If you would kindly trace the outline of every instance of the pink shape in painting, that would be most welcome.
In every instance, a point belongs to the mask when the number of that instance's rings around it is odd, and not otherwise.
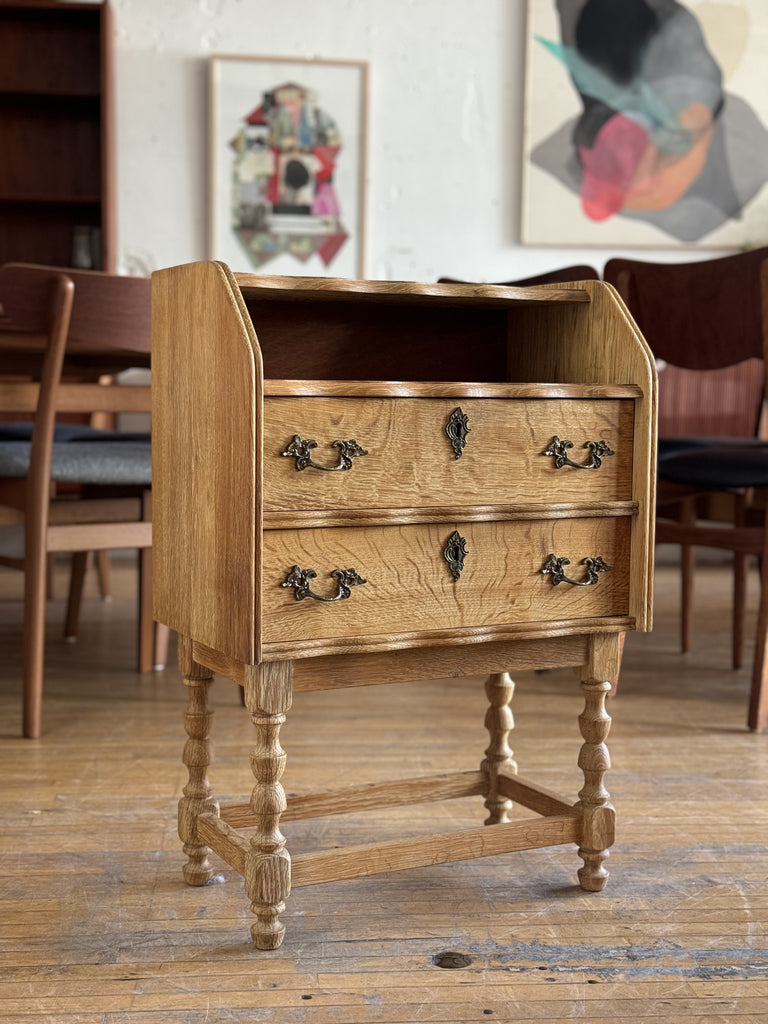
[[[342,147],[341,135],[334,119],[318,106],[315,92],[290,81],[263,93],[261,104],[244,117],[240,129],[230,144],[234,152],[231,216],[232,229],[246,250],[253,265],[260,267],[283,252],[305,263],[315,254],[328,267],[349,237],[341,222],[341,210],[334,182],[337,158]]]

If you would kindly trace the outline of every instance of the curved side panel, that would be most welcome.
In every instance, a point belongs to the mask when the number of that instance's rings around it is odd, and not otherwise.
[[[258,343],[238,289],[227,266],[209,261],[157,271],[153,276],[153,585],[155,618],[184,635],[250,665],[259,661],[260,562],[261,506],[260,486],[262,365]]]

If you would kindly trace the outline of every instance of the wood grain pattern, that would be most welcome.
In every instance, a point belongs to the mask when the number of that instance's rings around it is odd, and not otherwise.
[[[580,810],[564,802],[561,797],[536,783],[517,774],[510,774],[502,769],[498,774],[498,790],[518,803],[542,815],[560,815],[569,814],[578,815]]]
[[[261,502],[256,467],[261,458],[261,423],[256,411],[260,406],[261,370],[252,323],[244,314],[240,293],[233,290],[228,272],[219,264],[198,264],[153,274],[153,447],[156,538],[153,553],[155,577],[154,617],[177,631],[252,664],[258,660],[258,638],[253,634],[259,606],[259,583],[256,572],[256,531],[260,530]],[[182,591],[177,582],[183,578],[189,583]]]
[[[234,278],[245,299],[257,298],[261,301],[288,300],[293,302],[333,300],[339,302],[354,302],[364,297],[368,305],[378,301],[390,304],[395,300],[399,306],[418,305],[435,298],[442,299],[446,305],[457,306],[507,307],[528,302],[538,305],[553,303],[586,303],[590,301],[588,293],[578,288],[565,292],[557,288],[545,290],[482,284],[446,284],[423,282],[400,282],[369,280],[355,280],[332,278],[294,277],[237,273]]]
[[[348,636],[305,641],[293,640],[263,644],[264,663],[294,658],[297,665],[303,665],[304,659],[321,660],[337,656],[352,657],[389,652],[398,653],[416,647],[425,649],[423,653],[436,654],[444,647],[447,658],[460,647],[466,647],[466,663],[470,675],[486,671],[486,658],[484,652],[478,652],[477,645],[532,641],[542,660],[549,660],[547,646],[550,640],[576,633],[587,640],[595,635],[621,633],[634,629],[634,620],[627,616],[612,616],[581,618],[568,618],[535,623],[515,622],[479,627],[427,629],[363,636]],[[577,664],[581,646],[577,644],[568,664]],[[312,689],[325,688],[314,684]],[[305,680],[311,677],[302,673]],[[430,671],[427,676],[434,677]]]
[[[628,548],[630,521],[627,517],[602,520],[557,520],[550,522],[466,523],[345,530],[269,531],[264,536],[264,641],[303,640],[436,629],[627,614],[629,585]],[[307,599],[300,601],[282,584],[293,565],[318,571],[314,591],[328,597],[337,590],[330,571],[354,567],[368,582],[353,589],[349,599],[327,604]],[[550,552],[571,559],[571,576],[583,580],[582,558],[600,556],[612,567],[595,586],[554,585],[541,571]],[[461,578],[455,582],[441,553],[455,528],[466,538],[468,554]]]
[[[251,932],[256,948],[266,950],[278,948],[286,929],[279,919],[291,890],[291,860],[280,826],[281,815],[286,810],[286,799],[281,780],[286,765],[286,755],[280,743],[280,731],[291,703],[291,662],[282,662],[250,669],[247,674],[244,689],[245,702],[256,730],[256,744],[251,753],[250,761],[254,779],[250,807],[254,828],[245,862],[245,885],[255,917]]]
[[[522,400],[455,398],[410,399],[357,398],[269,398],[264,403],[264,510],[393,507],[413,505],[537,503],[631,498],[633,417],[633,403],[552,399]],[[355,458],[349,471],[325,472],[311,467],[298,471],[296,458],[282,456],[294,435],[318,440],[312,459],[322,466],[336,466],[340,460],[333,441],[355,439],[368,454]],[[585,442],[605,440],[615,454],[604,458],[599,469],[581,470],[567,465],[557,469],[554,458],[543,453],[555,436],[574,442],[570,457],[579,466],[589,461]],[[460,459],[456,457],[444,429],[457,406],[468,416],[470,433]]]
[[[483,824],[490,825],[509,821],[512,802],[500,788],[499,779],[501,773],[514,774],[517,770],[517,764],[513,756],[513,751],[508,742],[508,736],[514,725],[514,717],[509,705],[514,693],[514,683],[509,672],[490,674],[485,684],[486,694],[490,704],[485,717],[485,726],[489,733],[490,742],[480,766],[487,779],[485,805],[489,815]]]
[[[640,504],[640,513],[634,524],[631,559],[633,580],[644,582],[631,594],[631,611],[639,630],[650,629],[652,624],[652,595],[656,474],[657,407],[657,376],[652,353],[612,285],[588,281],[579,284],[578,290],[586,290],[592,299],[589,306],[563,305],[547,310],[534,307],[523,309],[509,321],[509,372],[512,380],[529,381],[632,383],[641,388],[642,396],[635,404],[635,446],[633,464],[633,496]],[[569,340],[565,346],[551,346],[546,340],[554,335]],[[564,290],[572,286],[563,283]]]
[[[264,379],[264,397],[363,397],[438,398],[443,397],[509,399],[563,399],[576,400],[635,399],[642,396],[642,390],[635,385],[602,383],[597,385],[541,382],[533,383],[521,383],[517,382],[493,383],[454,381],[346,380]],[[0,351],[2,351],[2,337],[0,333]]]
[[[466,771],[381,783],[366,783],[329,792],[305,794],[287,793],[287,806],[280,821],[301,820],[308,818],[444,800],[484,794],[488,785],[486,773],[482,771]],[[255,820],[249,804],[231,804],[221,809],[221,820],[237,828],[252,826]]]
[[[151,388],[140,385],[125,387],[112,384],[104,385],[89,383],[62,383],[58,387],[56,405],[59,412],[87,413],[96,412],[151,412]],[[31,382],[11,384],[0,380],[0,406],[5,412],[24,413],[35,413],[39,394],[39,385]]]
[[[220,816],[210,813],[202,813],[197,817],[196,830],[199,840],[237,871],[241,876],[245,876],[246,866],[250,845],[248,839],[242,836],[239,832]]]
[[[208,704],[208,692],[214,675],[211,671],[195,663],[192,657],[190,640],[181,637],[179,645],[179,664],[188,692],[188,704],[184,720],[187,737],[182,759],[188,771],[188,779],[178,806],[178,831],[188,860],[183,869],[184,880],[190,885],[199,886],[206,884],[212,877],[214,870],[208,858],[210,851],[198,831],[198,816],[203,815],[218,815],[219,811],[208,776],[208,769],[212,759],[210,737],[213,714]]]
[[[549,502],[543,505],[510,503],[489,505],[477,504],[469,506],[445,505],[427,507],[369,508],[265,512],[263,516],[263,529],[310,529],[355,526],[381,526],[423,523],[441,523],[452,520],[467,522],[529,520],[539,520],[561,518],[597,518],[636,515],[638,511],[637,503],[629,501]]]
[[[352,649],[342,654],[300,659],[293,663],[293,691],[300,692],[377,685],[421,679],[470,676],[477,668],[477,650],[471,634],[452,637],[441,631],[438,645],[420,649],[406,645],[385,651],[369,650],[362,654]],[[499,640],[483,635],[483,671],[497,672],[508,668],[516,671],[534,668],[550,668],[582,664],[586,659],[588,633],[585,628],[576,636],[572,636],[573,628],[570,624],[548,628],[544,638],[533,639],[520,629],[514,639]],[[194,660],[244,687],[251,668],[197,642],[193,642]],[[622,619],[613,624],[607,619],[590,624],[590,628],[603,632],[611,628],[621,630],[630,624]]]
[[[528,849],[578,842],[581,834],[581,823],[578,817],[569,815],[521,823],[511,822],[409,839],[375,843],[316,853],[303,854],[293,858],[293,886],[313,885],[324,881],[365,877],[372,874],[489,856]]]
[[[744,729],[744,712],[758,595],[757,572],[748,573],[746,668],[730,669],[731,574],[728,565],[701,564],[698,643],[689,656],[678,653],[679,573],[671,563],[657,567],[655,630],[628,637],[618,697],[607,701],[614,719],[612,790],[618,814],[611,878],[603,893],[587,893],[574,884],[579,858],[569,845],[294,890],[284,914],[286,938],[276,953],[254,953],[248,937],[249,913],[239,874],[213,854],[217,882],[192,890],[179,879],[184,858],[172,826],[173,809],[187,778],[179,759],[185,690],[174,667],[141,679],[129,670],[135,620],[135,564],[120,556],[113,563],[113,602],[103,607],[94,580],[87,581],[78,657],[54,635],[47,650],[46,731],[39,743],[21,740],[19,629],[22,597],[20,573],[0,572],[0,647],[4,653],[0,690],[3,880],[0,895],[0,1017],[12,1024],[191,1024],[266,1021],[327,1023],[520,1020],[556,1024],[575,1019],[598,1024],[647,1020],[667,1024],[763,1024],[768,987],[763,955],[768,917],[765,880],[765,741]],[[409,684],[297,695],[282,734],[289,754],[285,790],[313,791],[351,783],[363,758],[370,763],[365,778],[391,779],[473,765],[485,741],[483,679],[438,678],[423,683],[415,672]],[[516,754],[524,776],[575,801],[581,775],[574,767],[580,741],[574,722],[584,703],[570,669],[515,675]],[[292,822],[284,829],[294,853],[456,827],[480,825],[483,798],[420,805],[415,827],[400,808]],[[210,774],[219,794],[247,794],[253,728],[233,686],[218,678],[212,686],[217,760]],[[463,970],[440,970],[433,958],[452,949],[471,960]],[[52,615],[62,612],[68,566],[57,562]],[[518,822],[527,814],[513,793]]]
[[[157,613],[188,636],[193,658],[242,685],[258,740],[250,758],[255,782],[249,805],[231,807],[226,822],[207,816],[202,829],[214,847],[241,870],[256,920],[251,929],[255,946],[272,951],[283,941],[285,902],[293,885],[363,877],[373,873],[579,841],[584,862],[581,884],[599,889],[611,841],[599,671],[618,668],[620,631],[648,620],[653,373],[646,350],[608,288],[500,288],[233,276],[224,265],[202,264],[157,274],[157,468],[165,480],[155,500],[163,504]],[[281,780],[288,761],[280,740],[295,683],[298,691],[403,679],[403,671],[425,665],[418,648],[435,648],[435,664],[472,673],[493,672],[486,688],[489,743],[478,775],[376,782],[352,793],[329,787],[298,799],[291,818],[479,792],[486,798],[486,825],[290,856],[280,825],[290,815]],[[581,718],[583,784],[577,811],[543,788],[518,786],[524,807],[544,812],[543,821],[512,821],[509,779],[517,768],[507,740],[512,724],[510,662],[498,664],[502,652],[525,663],[573,664],[582,676],[587,708]],[[563,472],[543,450],[557,437],[572,443],[575,457],[589,442],[605,441],[615,453],[586,473],[577,464]],[[445,431],[449,416],[459,406],[469,418],[469,445],[455,452]],[[588,586],[583,560],[601,558],[611,568]],[[569,565],[564,582],[541,572],[552,555]],[[255,826],[246,851],[231,825]],[[312,440],[312,465],[298,448]],[[334,448],[355,447],[346,463]],[[302,673],[301,661],[312,660],[315,668]]]

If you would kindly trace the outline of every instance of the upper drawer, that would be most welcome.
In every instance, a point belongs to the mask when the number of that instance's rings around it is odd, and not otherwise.
[[[623,500],[631,499],[634,402],[627,399],[518,399],[265,397],[264,405],[264,511],[360,508],[386,508]],[[333,442],[354,440],[367,453],[348,459],[351,468],[331,472],[310,466],[299,470],[300,458],[283,455],[295,437],[316,442],[309,452],[312,462],[329,468],[340,464],[342,451]],[[613,454],[603,456],[598,469],[576,468],[544,453],[555,437],[573,444],[565,453],[578,466],[591,462],[588,442],[605,441]],[[466,444],[458,459],[445,428],[457,408],[467,417]]]

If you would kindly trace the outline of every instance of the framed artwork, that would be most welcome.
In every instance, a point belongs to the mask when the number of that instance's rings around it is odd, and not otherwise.
[[[768,44],[768,4],[761,0],[528,0],[525,133],[521,236],[524,243],[557,246],[740,248],[768,243],[768,94],[764,65]]]
[[[358,62],[257,56],[214,55],[210,59],[209,258],[223,260],[235,271],[257,271],[269,274],[363,278],[365,262],[365,191],[367,139],[367,64]]]

